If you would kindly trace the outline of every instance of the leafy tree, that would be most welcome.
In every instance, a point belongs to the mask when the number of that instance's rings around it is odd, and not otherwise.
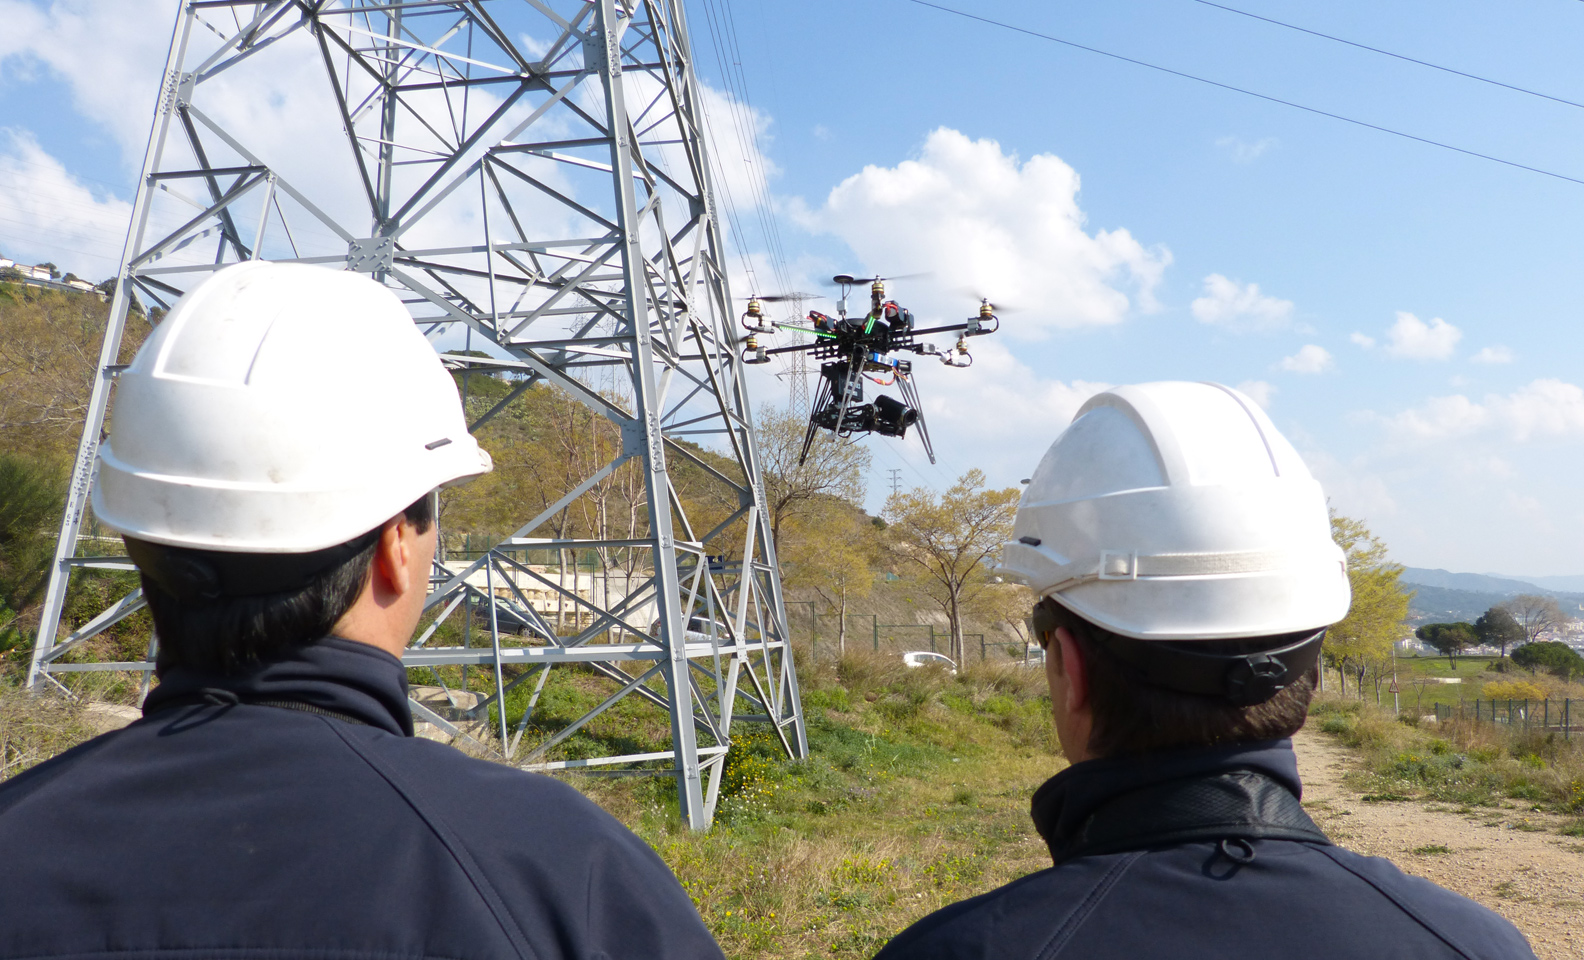
[[[60,276],[60,272],[57,266],[51,262],[44,262],[35,266],[43,267],[47,269],[50,275],[51,279],[58,279]]]
[[[1564,680],[1584,674],[1584,658],[1565,643],[1554,641],[1540,641],[1525,644],[1514,649],[1511,658],[1514,664],[1528,669],[1533,673],[1542,669]]]
[[[818,512],[820,499],[836,497],[854,504],[863,502],[865,495],[864,477],[871,463],[871,455],[865,447],[840,440],[823,430],[817,434],[806,461],[801,465],[797,462],[809,422],[787,409],[763,405],[755,417],[767,507],[771,515],[772,534],[778,545],[781,541],[782,525],[790,518],[811,511]]]
[[[973,612],[979,620],[1002,628],[1016,637],[1022,646],[1021,658],[1028,659],[1033,641],[1029,629],[1028,620],[1036,596],[1026,585],[1004,582],[989,585],[976,599],[973,605]]]
[[[1524,628],[1502,604],[1490,608],[1475,621],[1474,626],[1476,636],[1480,644],[1498,647],[1504,657],[1508,646],[1523,641],[1527,635]]]
[[[979,469],[971,469],[943,494],[922,488],[890,496],[883,511],[894,552],[903,562],[922,569],[927,590],[947,616],[951,632],[950,655],[955,662],[962,663],[963,634],[962,621],[968,605],[991,584],[988,561],[1010,536],[1020,490],[1014,489],[984,490],[985,478]]]
[[[1394,642],[1406,632],[1404,626],[1412,593],[1404,591],[1399,581],[1404,568],[1387,560],[1387,545],[1370,532],[1364,522],[1333,513],[1331,520],[1333,538],[1345,552],[1353,601],[1346,616],[1330,628],[1325,647],[1325,659],[1337,670],[1340,678],[1351,672],[1356,675],[1360,698],[1364,695],[1363,681],[1371,663],[1391,659]]]
[[[1522,627],[1525,637],[1531,642],[1537,640],[1541,633],[1561,624],[1565,619],[1554,597],[1532,594],[1520,594],[1502,605]],[[1501,655],[1505,657],[1506,649],[1503,644]]]
[[[856,507],[834,499],[822,505],[822,509],[801,512],[788,522],[783,548],[779,556],[788,586],[812,588],[838,612],[838,650],[844,654],[847,629],[846,616],[850,600],[869,596],[873,585],[876,554],[876,531]]]
[[[1452,669],[1456,669],[1455,655],[1476,644],[1478,638],[1475,625],[1466,622],[1425,624],[1415,631],[1415,636],[1449,658],[1449,663]]]

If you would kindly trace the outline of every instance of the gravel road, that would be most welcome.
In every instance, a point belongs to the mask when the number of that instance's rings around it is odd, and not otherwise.
[[[1456,808],[1425,802],[1366,802],[1342,778],[1359,763],[1349,750],[1317,731],[1305,728],[1295,739],[1307,811],[1335,843],[1358,852],[1389,859],[1405,872],[1418,875],[1479,902],[1510,920],[1527,936],[1541,960],[1579,960],[1584,957],[1584,841],[1556,834],[1562,818],[1529,811],[1518,805],[1461,812]]]

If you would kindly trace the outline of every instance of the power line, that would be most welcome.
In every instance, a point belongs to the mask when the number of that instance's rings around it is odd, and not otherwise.
[[[1254,91],[1064,39],[1022,27],[922,0],[906,0],[912,3],[1055,43],[1118,60],[1288,107],[1473,157],[1584,186],[1584,179],[1574,177],[1461,147]]]
[[[1193,1],[1228,12],[1317,37],[1422,66],[1566,105],[1584,109],[1584,104],[1464,71],[1408,56],[1282,21],[1208,0]]]

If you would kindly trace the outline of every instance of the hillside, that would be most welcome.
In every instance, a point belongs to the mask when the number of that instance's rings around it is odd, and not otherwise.
[[[1484,574],[1456,573],[1441,569],[1406,567],[1400,581],[1416,593],[1409,607],[1412,619],[1423,622],[1454,621],[1460,620],[1473,621],[1491,607],[1524,593],[1546,595],[1556,597],[1564,613],[1576,615],[1584,611],[1584,594],[1547,588],[1532,582]],[[1551,581],[1566,581],[1572,578],[1544,578]]]

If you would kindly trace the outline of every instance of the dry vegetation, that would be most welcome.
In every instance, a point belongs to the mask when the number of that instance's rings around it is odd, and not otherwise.
[[[13,776],[91,737],[94,732],[87,720],[81,703],[51,696],[33,696],[13,684],[0,682],[0,781]]]
[[[1584,737],[1564,738],[1561,733],[1462,720],[1428,724],[1409,714],[1395,719],[1390,712],[1357,702],[1323,698],[1312,707],[1312,723],[1359,751],[1365,767],[1356,786],[1371,797],[1383,800],[1429,799],[1463,810],[1502,806],[1571,816],[1558,829],[1567,836],[1584,836]]]

